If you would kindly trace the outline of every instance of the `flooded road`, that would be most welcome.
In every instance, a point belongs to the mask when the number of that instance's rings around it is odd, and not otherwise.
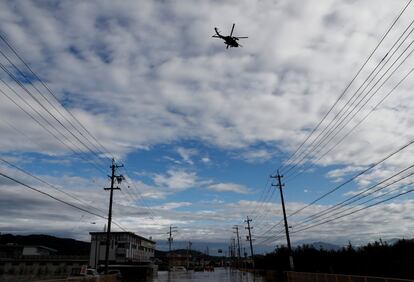
[[[238,270],[227,268],[215,268],[215,272],[198,272],[190,271],[188,272],[184,271],[180,272],[176,272],[158,271],[158,277],[154,277],[153,282],[176,282],[197,281],[202,282],[200,281],[229,282],[263,282],[267,281],[261,276],[252,274],[253,273],[242,272]]]

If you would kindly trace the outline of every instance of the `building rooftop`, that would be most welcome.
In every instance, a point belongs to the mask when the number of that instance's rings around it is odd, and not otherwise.
[[[132,232],[110,232],[110,234],[121,235],[125,234],[126,235],[130,235],[146,241],[151,243],[156,244],[156,242],[141,236],[136,234]],[[106,232],[91,232],[88,234],[93,235],[105,235],[108,233]]]
[[[52,252],[56,252],[54,253],[59,252],[55,249],[51,248],[41,245],[26,245],[23,247],[28,248],[37,248],[46,250]]]

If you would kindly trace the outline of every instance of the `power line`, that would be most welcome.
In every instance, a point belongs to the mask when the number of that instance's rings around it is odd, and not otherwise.
[[[104,172],[104,170],[97,164],[86,158],[80,153],[78,152],[63,141],[54,133],[43,123],[37,118],[32,114],[25,109],[4,91],[0,88],[0,92],[10,101],[14,104],[34,121],[51,135],[64,146],[87,162],[93,164],[99,171]],[[10,86],[4,80],[0,78],[0,81],[8,87],[12,92],[18,96],[21,101],[34,112],[55,131],[60,134],[64,137],[66,142],[70,143],[77,149],[81,151],[82,150],[78,147],[55,127],[53,124],[39,113],[37,109],[36,109],[30,104],[15,90]],[[0,62],[0,67],[3,68],[3,66]]]
[[[304,155],[291,167],[284,173],[287,173],[302,163],[307,161],[306,157],[311,155],[315,150],[319,148],[315,154],[317,154],[327,146],[343,129],[362,109],[383,86],[396,71],[406,60],[412,54],[413,50],[409,53],[391,73],[375,91],[370,97],[348,121],[326,142],[327,138],[332,135],[335,131],[349,116],[360,104],[397,62],[413,43],[414,40],[410,43],[390,66],[370,89],[352,109],[348,111],[363,93],[379,73],[382,70],[413,31],[413,29],[394,51],[389,57],[388,55],[401,37],[395,42],[381,62],[378,63],[377,66],[370,74],[352,96],[340,110],[327,126],[324,128],[303,153]],[[360,93],[356,95],[362,87],[369,79],[372,74],[374,74],[378,66],[384,61],[385,57],[388,57],[386,61],[373,77],[371,80]],[[350,105],[349,103],[355,96],[356,98]],[[319,141],[314,145],[315,141],[319,139]],[[335,119],[338,117],[339,115],[339,119]],[[329,127],[330,129],[326,131]],[[410,25],[412,25],[413,21]]]
[[[62,123],[54,114],[41,103],[39,99],[37,99],[35,95],[30,91],[11,73],[4,65],[0,63],[0,67],[30,96],[42,109],[48,113],[50,117],[51,117],[61,126],[68,132],[81,144],[90,152],[94,155],[96,155],[100,159],[99,155],[98,155],[79,139],[73,132],[69,130],[67,126]],[[66,140],[75,146],[75,145],[72,141],[67,138],[67,136],[53,126]],[[45,118],[36,110],[37,113],[51,126],[52,126],[50,121],[49,121]],[[80,151],[84,151],[81,148],[76,145],[76,146]],[[3,83],[8,84],[3,80],[2,79]],[[30,108],[34,109],[33,107]],[[29,104],[28,101],[27,104]]]
[[[0,171],[0,176],[2,176],[14,182],[32,190],[39,193],[44,195],[50,198],[66,205],[84,212],[101,218],[104,219],[106,219],[106,217],[91,211],[85,209],[63,200],[46,192],[40,190],[22,182],[16,179],[1,172]]]
[[[99,142],[95,136],[91,134],[89,130],[76,118],[70,110],[62,106],[57,97],[54,93],[40,77],[39,77],[19,54],[17,51],[4,36],[0,34],[0,38],[12,51],[15,55],[26,67],[29,71],[43,86],[50,94],[54,99],[57,103],[57,104],[61,106],[84,131],[109,155],[111,155],[107,149]],[[77,128],[67,119],[66,119],[72,126],[73,128]],[[82,136],[84,136],[81,132],[76,129]],[[29,79],[29,82],[33,85],[30,81]]]
[[[290,174],[288,178],[287,176],[287,180],[291,180],[295,178],[305,170],[311,169],[316,166],[316,163],[338,146],[359,126],[384,102],[384,100],[390,96],[407,78],[414,70],[413,68],[388,92],[364,117],[360,120],[343,136],[325,152],[316,159],[311,163],[306,164],[302,171],[299,170],[292,174]],[[350,118],[352,119],[357,115],[368,102],[376,93],[379,90],[377,89],[358,111],[354,113],[354,115]],[[337,136],[340,131],[338,131],[329,141],[326,145],[329,144],[332,139]],[[349,124],[350,120],[342,126],[340,130],[342,130],[345,126]],[[393,74],[393,73],[386,79],[388,80]],[[410,54],[411,55],[414,50],[412,50]],[[322,150],[320,150],[316,153],[318,153]]]
[[[101,212],[106,212],[103,210],[95,207],[86,202],[71,194],[51,184],[40,178],[21,168],[13,164],[5,159],[0,157],[0,161],[1,161],[23,173],[29,176],[46,185],[59,192],[64,194],[69,197],[77,201],[82,204],[90,207]]]
[[[370,84],[375,77],[382,69],[389,60],[393,57],[395,53],[401,46],[412,32],[412,30],[394,51],[389,57],[388,55],[390,51],[395,47],[398,42],[406,32],[413,23],[414,21],[413,20],[409,26],[406,29],[400,36],[390,49],[383,59],[365,80],[354,94],[342,108],[323,131],[318,135],[308,147],[312,145],[325,131],[332,123],[336,118],[349,103],[367,81],[370,77],[376,70],[384,60],[388,56],[386,63],[384,64],[370,82]],[[345,116],[345,119],[341,119],[349,108],[345,110],[340,117],[341,122],[339,125],[336,121],[333,126],[334,126],[333,130],[329,130],[325,135],[327,137],[322,137],[319,143],[314,146],[314,148],[303,156],[299,163],[307,156],[311,153],[322,144],[325,142],[324,138],[326,138],[334,132],[334,130],[338,128],[349,115],[359,105],[362,99],[353,110]],[[344,128],[367,103],[378,91],[385,83],[397,69],[397,67],[392,73],[382,84],[374,93],[364,104],[351,118],[347,123],[343,125],[341,129],[317,152],[320,152],[328,144],[332,141],[335,136]],[[412,43],[412,42],[397,59],[378,81],[364,97],[366,97],[384,76],[392,67],[404,53]],[[297,163],[286,171],[288,172],[299,164]],[[399,66],[409,57],[407,56]],[[363,92],[362,92],[357,96],[359,97]],[[286,177],[292,176],[292,173]],[[352,106],[356,100],[350,105]],[[399,85],[401,83],[401,82],[397,84]],[[365,87],[364,92],[367,87]],[[348,133],[346,136],[350,135]]]
[[[261,192],[262,192],[259,197],[258,201],[260,206],[262,206],[261,204],[265,203],[261,201],[264,201],[265,195],[266,188],[268,188],[267,192],[269,193],[270,192],[270,188],[269,183],[270,181],[268,177],[265,179],[267,179],[266,183],[263,188]],[[253,209],[248,213],[251,214],[253,219],[255,220],[256,218],[255,214],[258,209],[260,210],[261,209],[257,206],[259,205],[255,205]]]
[[[291,233],[296,233],[304,231],[315,227],[318,226],[329,223],[335,220],[351,215],[366,209],[376,206],[380,204],[391,200],[399,197],[405,195],[414,191],[414,189],[409,189],[411,190],[405,191],[403,192],[385,199],[375,203],[356,210],[342,215],[336,217],[328,220],[322,221],[324,222],[319,223],[297,230],[296,230]]]
[[[69,119],[67,119],[59,109],[38,89],[32,82],[10,59],[6,54],[0,50],[0,54],[9,62],[20,75],[22,77],[33,87],[54,110],[69,123],[72,127],[73,128],[93,146],[94,146],[97,151],[98,152],[103,154],[103,152],[92,143],[83,135],[84,134],[77,129]],[[60,125],[64,127],[73,137],[77,139],[79,143],[80,143],[91,152],[96,154],[99,159],[101,157],[95,153],[89,146],[84,143],[74,134],[58,119],[50,112],[50,113]],[[40,104],[40,100],[34,100],[39,104]]]
[[[314,200],[305,206],[297,210],[288,216],[289,217],[297,214],[329,195],[338,190],[349,183],[353,181],[360,176],[371,170],[379,165],[408,147],[414,143],[414,139],[399,148],[378,161],[376,163],[372,164],[367,168],[363,170],[356,174],[355,175],[339,185],[330,190]]]
[[[335,102],[328,111],[311,132],[299,146],[286,162],[279,167],[279,170],[284,170],[282,169],[290,164],[292,159],[299,151],[311,137],[321,125],[332,111],[348,90],[353,83],[371,58],[388,35],[402,15],[411,3],[413,0],[409,0],[388,29],[387,30],[371,53],[351,80],[340,95]]]
[[[398,172],[387,178],[382,180],[374,185],[371,186],[340,202],[332,206],[314,214],[307,217],[302,221],[295,225],[302,225],[306,223],[314,220],[321,217],[334,212],[344,207],[356,202],[373,194],[382,190],[403,180],[413,175],[414,175],[414,172],[412,172],[407,175],[403,176],[396,180],[393,180],[392,182],[385,185],[374,190],[373,189],[385,183],[403,173],[406,172],[414,167],[414,164]]]
[[[379,198],[383,197],[400,189],[409,186],[413,184],[413,182],[410,183],[402,186],[379,195],[374,197],[370,198],[367,200],[358,204],[360,206]],[[316,224],[328,219],[332,216],[336,216],[344,213],[355,208],[356,206],[351,206],[344,209],[340,211],[336,212],[335,212],[328,216],[320,219],[310,224]],[[407,176],[402,178],[402,179],[386,185],[385,186],[378,189],[378,191],[389,187],[396,183],[397,183],[404,179],[408,178],[408,177],[414,175],[412,174],[411,174]],[[296,227],[300,227],[304,225],[305,227],[308,225],[300,223],[294,226]],[[361,197],[361,198],[355,200],[349,203],[349,205],[354,202],[355,202],[364,198],[365,197]],[[347,205],[342,206],[346,208]],[[339,210],[340,208],[336,209]]]
[[[156,216],[153,210],[146,202],[143,196],[140,192],[135,183],[133,180],[129,181],[129,174],[126,167],[124,166],[123,168],[125,172],[127,177],[125,179],[127,183],[131,184],[134,188],[136,192],[134,197],[138,197],[146,208],[147,208],[150,214],[150,217],[154,220]],[[128,187],[130,187],[129,185]]]
[[[345,95],[345,93],[365,66],[372,56],[376,51],[395,24],[411,2],[410,0],[396,19],[386,33],[382,38],[363,65],[354,77],[340,96],[324,117],[303,142],[299,147],[292,155],[285,164],[280,167],[281,168],[288,166],[290,161],[292,164],[292,159],[304,145],[311,137],[320,126],[327,117],[338,103],[341,98]],[[393,46],[390,50],[392,50],[395,46],[412,24],[412,22],[406,29],[403,34],[401,34],[399,39],[395,42]],[[382,101],[399,85],[402,81],[400,81],[397,86],[395,86],[393,90],[388,93],[386,97],[384,97]],[[293,215],[308,207],[307,206],[301,209],[300,209],[292,214]],[[388,52],[381,61],[381,64],[385,59],[389,54]],[[271,226],[271,229],[276,227],[278,224]],[[387,61],[393,56],[389,56]],[[365,120],[367,116],[363,118]],[[351,132],[348,132],[347,136]],[[374,108],[371,112],[376,109]],[[400,44],[398,48],[402,45]],[[318,198],[315,202],[319,200]],[[376,108],[379,105],[377,104]],[[411,34],[412,30],[410,33]]]
[[[61,199],[49,193],[40,190],[18,180],[17,179],[7,175],[4,173],[0,172],[0,176],[2,176],[14,182],[34,191],[44,195],[50,198],[66,205],[84,212],[98,217],[106,220],[108,218],[94,212],[92,212],[86,209]],[[122,230],[127,232],[127,230],[118,223],[114,221],[113,222],[116,226]]]
[[[414,144],[414,139],[399,148],[381,159],[378,161],[372,164],[365,169],[359,172],[347,180],[336,186],[332,189],[317,198],[308,204],[300,208],[288,215],[288,219],[290,217],[298,214],[321,200],[326,197],[350,183],[362,175],[366,173],[376,167],[405,149]],[[271,229],[281,224],[283,222],[280,222],[274,225],[273,225]]]

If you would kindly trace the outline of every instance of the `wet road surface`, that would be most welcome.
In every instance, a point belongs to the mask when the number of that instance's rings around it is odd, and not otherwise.
[[[153,282],[176,282],[197,281],[202,282],[200,281],[229,282],[265,282],[266,280],[259,275],[255,275],[251,273],[243,272],[234,269],[226,268],[215,268],[215,272],[198,272],[190,271],[188,272],[184,271],[180,272],[176,272],[158,271],[158,277],[154,277]]]

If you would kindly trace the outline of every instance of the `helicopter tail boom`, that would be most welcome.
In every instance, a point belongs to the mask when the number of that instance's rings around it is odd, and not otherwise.
[[[222,38],[222,34],[221,36],[216,26],[214,29],[218,37]]]

